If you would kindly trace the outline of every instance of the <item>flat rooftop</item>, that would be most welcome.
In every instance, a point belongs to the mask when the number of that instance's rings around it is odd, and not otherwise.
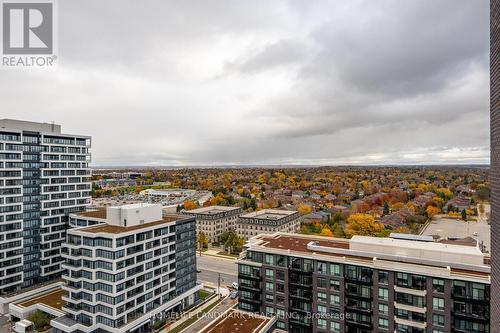
[[[92,233],[98,233],[117,234],[144,229],[147,228],[185,219],[186,216],[171,214],[173,215],[164,215],[162,220],[147,223],[125,227],[125,226],[112,225],[104,223],[88,227],[79,228],[74,230],[79,232]]]
[[[214,215],[220,213],[228,212],[238,210],[242,209],[241,208],[237,206],[236,207],[232,206],[210,206],[208,207],[204,207],[191,210],[184,212],[187,214],[199,214]]]
[[[107,217],[107,212],[105,208],[101,209],[99,209],[91,211],[87,211],[74,214],[74,215],[79,216],[86,218],[93,218],[106,219]]]
[[[267,324],[274,320],[274,318],[267,317],[232,309],[215,320],[199,333],[252,333],[265,332],[264,327],[265,328]]]
[[[272,220],[278,220],[294,214],[298,212],[296,211],[281,210],[271,209],[266,209],[258,211],[249,213],[239,216],[242,218],[254,218]]]
[[[263,252],[270,250],[279,251],[277,253],[301,255],[312,258],[319,256],[326,258],[331,257],[333,261],[351,261],[370,266],[377,261],[379,264],[393,262],[403,264],[418,265],[423,267],[450,268],[451,275],[485,279],[489,280],[490,272],[489,262],[477,246],[473,246],[467,241],[457,241],[435,242],[363,236],[355,236],[351,239],[342,239],[319,236],[282,233],[277,233],[270,235],[261,235],[251,238],[245,246],[249,250]]]
[[[62,297],[67,295],[66,291],[62,289],[57,290],[42,294],[34,298],[29,299],[28,301],[24,301],[17,304],[15,304],[21,307],[28,307],[37,304],[42,304],[46,306],[51,307],[60,311],[66,302],[62,300]]]

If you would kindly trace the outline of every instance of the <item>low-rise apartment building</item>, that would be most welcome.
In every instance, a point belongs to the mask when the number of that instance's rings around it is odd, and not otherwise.
[[[441,333],[453,332],[462,333],[489,333],[490,309],[490,266],[486,264],[484,256],[477,246],[465,246],[453,241],[435,242],[430,238],[416,236],[405,239],[393,238],[383,238],[356,236],[349,240],[315,236],[277,233],[273,235],[259,235],[249,240],[238,262],[239,294],[239,309],[278,317],[276,326],[288,332],[329,332],[366,333],[370,332]]]
[[[223,233],[230,231],[235,231],[236,227],[236,222],[238,218],[242,213],[242,208],[238,207],[220,206],[210,206],[182,212],[186,215],[194,216],[196,220],[196,229],[197,233],[203,232],[206,236],[209,242],[212,243],[219,242]]]
[[[64,245],[64,256],[66,261],[63,267],[68,271],[62,276],[65,282],[63,289],[67,294],[61,298],[65,304],[60,309],[67,314],[52,320],[51,325],[59,332],[91,332],[96,333],[143,332],[148,329],[152,317],[156,317],[179,311],[195,302],[197,292],[201,287],[196,282],[195,237],[195,219],[189,216],[175,215],[163,215],[161,205],[153,204],[133,204],[122,206],[112,207],[102,210],[72,215],[71,219],[86,221],[89,226],[79,227],[68,230],[67,241]]]
[[[249,213],[242,215],[238,218],[236,230],[237,230],[237,234],[245,239],[248,239],[254,236],[262,234],[272,234],[277,232],[294,233],[299,231],[301,222],[300,215],[297,211],[293,211],[272,209],[266,209]]]

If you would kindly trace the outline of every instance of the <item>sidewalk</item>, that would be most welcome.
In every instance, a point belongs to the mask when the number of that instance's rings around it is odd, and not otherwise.
[[[219,252],[223,251],[222,249],[214,248],[210,248],[205,251],[202,251],[201,254],[201,256],[206,255],[220,258],[224,259],[233,260],[237,260],[238,258],[236,257],[224,255],[220,255]],[[200,253],[199,251],[196,251],[197,255],[199,255]]]
[[[163,333],[169,332],[190,319],[197,316],[204,310],[209,307],[213,304],[218,302],[220,298],[216,295],[200,306],[195,309],[191,311],[189,311],[184,314],[183,314],[182,318],[176,321],[171,325],[167,328],[165,328],[162,330],[158,332]]]

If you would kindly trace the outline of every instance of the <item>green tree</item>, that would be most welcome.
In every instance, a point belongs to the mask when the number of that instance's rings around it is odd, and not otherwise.
[[[389,205],[387,201],[385,201],[383,207],[383,215],[387,215],[391,212],[390,211]]]
[[[465,209],[463,209],[461,213],[461,216],[462,220],[467,221],[467,213]]]

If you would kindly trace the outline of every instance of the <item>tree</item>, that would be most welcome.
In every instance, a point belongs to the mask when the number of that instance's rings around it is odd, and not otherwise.
[[[207,248],[208,246],[208,239],[203,231],[202,231],[198,233],[197,240],[197,246],[198,244],[200,251],[200,255],[201,253],[201,249],[203,248]]]
[[[183,205],[185,210],[192,210],[197,208],[198,207],[197,203],[194,202],[189,200],[186,200]]]
[[[330,229],[329,227],[325,226],[321,231],[320,235],[322,236],[333,237],[333,233]]]
[[[308,214],[312,212],[312,208],[308,205],[304,204],[300,204],[298,208],[298,211],[300,215],[304,215]]]
[[[389,203],[386,201],[385,200],[383,207],[383,215],[388,215],[390,212]]]
[[[375,236],[379,233],[385,229],[382,224],[375,221],[374,217],[372,215],[360,213],[356,213],[349,216],[345,230],[345,234],[350,238],[355,235]]]
[[[467,221],[467,213],[465,209],[463,209],[461,213],[461,216],[462,220]]]
[[[439,208],[431,205],[429,205],[426,210],[427,217],[430,219],[431,219],[437,214],[440,212]]]
[[[48,329],[50,324],[51,317],[45,313],[41,311],[38,310],[28,315],[27,319],[33,322],[37,331],[42,332]]]

